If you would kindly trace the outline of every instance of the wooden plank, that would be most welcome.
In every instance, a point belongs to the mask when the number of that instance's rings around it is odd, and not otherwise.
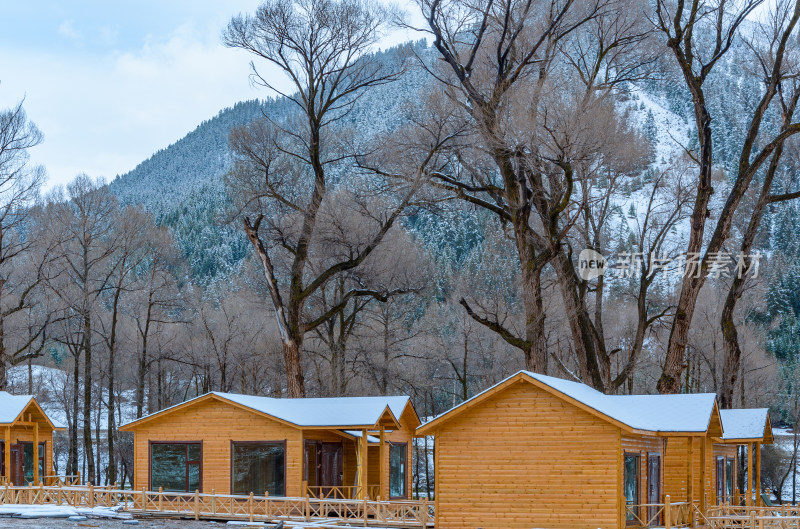
[[[761,495],[761,443],[756,442],[755,445],[755,470],[754,474],[755,484],[756,498],[756,502],[760,499]]]
[[[747,449],[748,465],[746,487],[746,506],[753,506],[753,490],[752,486],[753,482],[753,444],[748,442]]]
[[[385,500],[389,498],[389,493],[387,475],[387,469],[389,462],[387,457],[386,442],[385,438],[386,434],[385,429],[381,426],[379,438],[380,439],[379,458],[379,483],[380,499]]]
[[[368,494],[367,487],[368,489],[368,432],[366,429],[362,429],[361,444],[360,448],[361,450],[361,457],[360,461],[361,465],[361,470],[359,474],[359,480],[360,492],[359,499],[366,499]]]
[[[33,481],[35,485],[39,483],[40,479],[39,472],[39,426],[36,422],[33,427]]]

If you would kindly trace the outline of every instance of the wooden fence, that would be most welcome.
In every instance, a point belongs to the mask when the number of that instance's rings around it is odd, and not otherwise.
[[[629,525],[641,527],[651,527],[655,526],[662,527],[666,529],[676,528],[693,527],[693,518],[697,510],[696,505],[688,502],[671,502],[670,496],[666,495],[664,504],[654,504],[626,505],[626,518],[629,522]]]
[[[318,499],[359,499],[363,498],[362,493],[363,486],[308,486],[306,482],[303,482],[305,496]],[[379,485],[371,485],[367,487],[366,496],[369,499],[379,499],[380,493],[380,489]]]
[[[432,525],[431,506],[426,499],[421,501],[382,501],[339,499],[322,499],[307,497],[293,498],[287,497],[225,495],[210,493],[180,493],[142,490],[136,491],[94,486],[46,486],[42,483],[38,486],[15,487],[8,485],[0,488],[0,504],[66,504],[76,507],[112,507],[121,505],[124,510],[134,513],[154,513],[199,519],[221,519],[259,521],[286,520],[308,521],[315,520],[329,520],[333,523],[338,520],[359,521],[365,526],[370,525],[416,528],[426,528]]]
[[[707,508],[706,519],[709,525],[714,529],[800,529],[800,507],[787,505],[769,507],[763,506],[741,506],[722,505]]]

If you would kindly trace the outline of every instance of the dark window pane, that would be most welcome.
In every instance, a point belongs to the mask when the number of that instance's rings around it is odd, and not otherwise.
[[[152,444],[151,449],[151,486],[155,490],[162,486],[165,491],[192,492],[200,487],[200,463],[188,464],[187,459],[187,452],[191,452],[200,461],[200,445],[195,443],[175,443],[173,444]]]
[[[233,443],[232,473],[233,477],[233,494],[247,494],[251,492],[261,495],[267,492],[271,495],[278,496],[285,496],[285,450],[283,443]]]
[[[390,497],[406,497],[406,490],[407,444],[390,444]]]
[[[202,456],[202,452],[200,444],[188,444],[188,461],[200,461]]]
[[[726,493],[729,500],[733,497],[733,481],[734,473],[733,466],[734,460],[730,458],[726,462]]]
[[[633,455],[626,455],[624,459],[624,493],[627,505],[631,506],[638,505],[639,501],[639,456]],[[628,512],[626,518],[629,522],[637,520],[633,513]],[[636,509],[633,509],[637,515]]]
[[[22,443],[23,447],[23,459],[24,479],[26,483],[33,483],[34,479],[33,464],[33,443],[25,442],[27,443]],[[43,479],[44,473],[44,451],[45,443],[39,443],[39,461],[38,463],[40,480]]]
[[[187,491],[192,492],[200,489],[200,464],[188,464],[188,482]]]

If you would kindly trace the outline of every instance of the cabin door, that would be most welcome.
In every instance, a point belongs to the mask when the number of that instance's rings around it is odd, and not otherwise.
[[[319,487],[341,487],[343,483],[342,475],[343,463],[343,449],[341,443],[322,443],[320,448],[319,475]],[[330,491],[323,488],[322,490],[324,497]]]
[[[648,456],[647,491],[647,498],[648,508],[647,519],[651,525],[660,525],[659,507],[658,506],[661,502],[661,457],[657,454],[652,454]]]
[[[12,444],[10,457],[11,459],[11,481],[14,485],[21,486],[25,484],[24,479],[24,449],[22,444]]]

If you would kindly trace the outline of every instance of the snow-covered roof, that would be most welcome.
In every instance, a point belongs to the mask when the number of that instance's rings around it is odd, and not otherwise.
[[[763,408],[757,409],[737,409],[721,410],[720,413],[724,431],[722,438],[723,440],[734,439],[760,439],[764,438],[766,429],[768,424],[768,409]]]
[[[411,400],[408,396],[341,397],[327,398],[277,398],[218,392],[212,392],[141,418],[123,426],[127,426],[163,413],[172,409],[212,395],[303,428],[335,428],[339,429],[374,426],[379,422],[387,409],[397,422]]]
[[[712,393],[700,394],[656,395],[606,395],[584,384],[526,371],[521,371],[419,427],[424,428],[428,425],[461,408],[469,407],[472,402],[511,380],[520,376],[535,380],[562,395],[596,411],[601,415],[635,430],[654,432],[673,432],[702,433],[708,430],[716,402],[716,395]]]
[[[274,398],[228,393],[212,392],[213,394],[266,414],[303,427],[332,427],[344,425],[373,425],[378,422],[388,406],[395,419],[399,419],[410,399],[406,396],[350,397],[318,398]]]
[[[0,391],[0,424],[9,424],[14,422],[17,418],[34,398],[32,395],[13,395],[5,391]]]
[[[705,432],[708,428],[717,396],[712,393],[690,394],[646,395],[606,395],[584,384],[525,371],[525,374],[597,411],[634,429],[658,432]]]
[[[64,429],[63,425],[56,422],[36,403],[33,395],[14,395],[5,391],[0,391],[0,424],[12,424],[31,403],[35,403],[35,406],[40,409],[51,426],[56,429]]]

